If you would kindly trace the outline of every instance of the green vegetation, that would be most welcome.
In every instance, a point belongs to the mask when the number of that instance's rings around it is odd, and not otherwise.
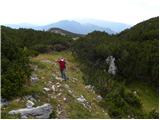
[[[29,59],[27,55],[25,50],[16,46],[16,44],[8,37],[7,37],[5,33],[2,33],[2,39],[1,44],[2,42],[2,49],[1,47],[2,52],[1,61],[2,66],[1,77],[2,78],[1,80],[2,88],[1,86],[2,97],[9,99],[11,99],[11,98],[22,94],[22,90],[25,84],[27,83],[31,73],[31,70],[29,66]]]
[[[104,32],[95,31],[73,42],[70,36],[63,36],[49,32],[37,31],[30,29],[13,29],[2,26],[2,69],[1,76],[2,74],[2,98],[10,99],[17,98],[17,96],[23,96],[33,94],[38,95],[40,101],[35,104],[40,105],[47,102],[51,103],[54,106],[61,105],[63,110],[63,116],[67,118],[110,118],[108,117],[115,118],[159,118],[158,108],[159,104],[158,102],[159,74],[159,17],[156,17],[138,24],[133,27],[122,32],[116,35],[110,35]],[[63,56],[67,61],[67,74],[70,80],[65,83],[61,83],[62,88],[61,89],[63,93],[61,98],[52,98],[53,93],[45,94],[43,89],[49,82],[55,84],[58,82],[52,73],[59,77],[58,65],[54,65],[55,60]],[[7,119],[7,111],[17,108],[25,107],[25,101],[23,100],[19,105],[18,102],[12,101],[11,104],[4,109],[2,109],[2,117]],[[105,62],[108,56],[113,56],[115,59],[115,63],[117,67],[116,75],[112,75],[108,73],[108,69],[109,65]],[[78,96],[83,95],[92,105],[91,111],[87,109],[81,104],[78,103],[72,95]],[[31,85],[30,80],[31,72],[36,74],[39,79],[37,83]],[[93,93],[86,90],[85,85],[91,85],[95,87],[96,93]],[[104,98],[101,102],[97,102],[95,99],[98,93]],[[68,93],[64,84],[68,84],[72,90],[72,94]],[[56,110],[54,107],[54,110],[50,117],[55,118],[57,117]],[[38,70],[34,71],[30,68],[34,66],[38,66]],[[17,118],[20,116],[8,116],[8,118]],[[54,64],[45,62],[44,60],[49,60]],[[73,78],[78,78],[77,82],[73,81]],[[62,99],[66,97],[68,101],[66,102]],[[109,116],[104,114],[108,112]]]
[[[30,64],[29,56],[34,56],[39,54],[40,53],[49,52],[54,50],[57,51],[65,50],[69,48],[71,44],[72,40],[71,37],[67,36],[63,36],[56,34],[48,32],[41,31],[37,31],[30,29],[13,29],[6,27],[2,26],[1,28],[2,32],[2,42],[1,40],[2,46],[2,59],[1,57],[2,63],[2,97],[6,98],[7,99],[11,99],[12,97],[19,96],[23,95],[26,92],[22,90],[29,82],[31,71],[29,64]]]
[[[145,112],[142,107],[141,99],[145,102],[143,98],[140,99],[140,95],[135,96],[132,91],[128,89],[126,93],[127,88],[121,86],[126,86],[130,83],[133,83],[138,81],[145,82],[155,89],[153,93],[158,94],[159,82],[159,37],[158,39],[159,31],[158,25],[159,23],[159,17],[156,17],[138,24],[130,29],[124,31],[119,34],[115,35],[108,35],[107,33],[95,31],[80,39],[75,42],[73,49],[75,55],[83,65],[80,69],[85,73],[85,77],[84,77],[86,84],[91,84],[95,86],[98,93],[100,93],[105,99],[101,105],[108,109],[109,115],[113,118],[125,118],[129,117],[140,118],[147,118],[146,110]],[[108,74],[107,70],[109,66],[106,63],[106,59],[108,56],[112,56],[116,59],[115,63],[117,67],[117,73],[115,76]]]

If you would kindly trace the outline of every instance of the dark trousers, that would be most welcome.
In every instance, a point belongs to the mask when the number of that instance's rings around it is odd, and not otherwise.
[[[67,70],[64,69],[59,71],[61,71],[61,76],[64,80],[68,80],[67,79],[65,72]]]

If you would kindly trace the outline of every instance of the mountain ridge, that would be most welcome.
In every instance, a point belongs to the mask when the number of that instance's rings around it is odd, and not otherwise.
[[[117,23],[116,22],[112,22],[112,25],[111,22],[108,23],[108,21],[102,21],[104,22],[109,24],[102,24],[101,24],[94,22],[96,20],[91,20],[87,22],[83,22],[79,20],[62,20],[48,24],[44,25],[33,24],[27,23],[11,24],[4,24],[4,25],[9,27],[18,29],[19,28],[29,28],[37,30],[47,30],[54,27],[57,27],[71,32],[81,34],[87,34],[91,32],[96,30],[97,31],[104,31],[110,34],[114,34],[123,30],[127,28],[129,27],[124,27],[124,24],[122,23],[118,23],[121,28],[122,29],[115,30],[118,29],[113,27],[117,25]]]
[[[111,28],[100,27],[93,24],[82,24],[76,21],[72,20],[64,20],[54,23],[43,26],[41,26],[34,29],[40,29],[47,30],[51,28],[57,27],[71,32],[81,34],[87,34],[96,30],[99,31],[104,31],[110,34],[114,34],[115,32],[110,29]]]

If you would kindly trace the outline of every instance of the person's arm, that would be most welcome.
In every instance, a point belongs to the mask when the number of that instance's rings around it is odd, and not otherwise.
[[[60,63],[59,62],[60,60],[59,59],[54,62]]]

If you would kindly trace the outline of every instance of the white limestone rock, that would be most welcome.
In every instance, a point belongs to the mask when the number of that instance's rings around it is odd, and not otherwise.
[[[51,89],[44,87],[46,88],[43,88],[44,91],[49,92],[50,90]]]
[[[20,114],[22,119],[23,118],[25,118],[23,117],[28,118],[30,116],[34,117],[32,118],[43,119],[48,119],[50,115],[51,114],[53,109],[51,105],[47,103],[41,106],[30,108],[24,108],[16,110],[13,110],[8,113],[12,115],[16,114]]]
[[[55,85],[52,85],[52,89],[54,93],[56,90]]]
[[[35,105],[33,101],[29,100],[28,100],[26,104],[27,109],[28,108],[31,108]]]
[[[108,74],[109,73],[113,75],[115,75],[117,70],[117,68],[115,64],[115,58],[113,56],[109,56],[108,58],[107,56],[106,63],[109,64]]]
[[[80,102],[85,102],[86,100],[82,94],[79,98],[76,99]]]
[[[77,101],[82,104],[85,108],[90,109],[91,107],[90,103],[85,99],[83,95],[81,95],[81,96],[77,98]]]
[[[38,81],[40,79],[36,76],[38,75],[32,75],[31,78],[30,78],[32,83],[34,83]]]
[[[101,95],[99,95],[95,98],[99,101],[103,100],[102,99]]]

